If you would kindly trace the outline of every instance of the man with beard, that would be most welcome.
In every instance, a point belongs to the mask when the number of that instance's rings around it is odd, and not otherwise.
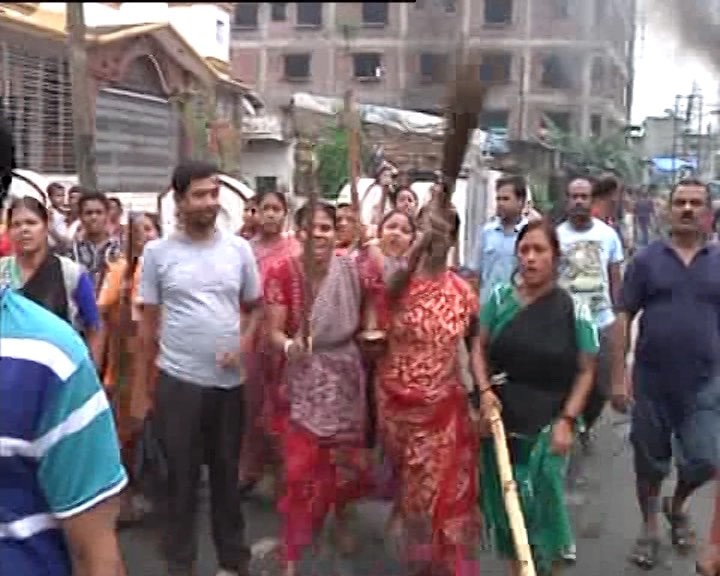
[[[569,291],[584,300],[593,314],[593,318],[600,335],[600,347],[595,385],[584,414],[586,429],[590,430],[600,415],[608,398],[612,368],[621,369],[623,356],[613,310],[621,284],[621,265],[623,261],[622,243],[616,231],[601,220],[591,216],[593,184],[586,178],[576,178],[569,183],[567,190],[567,219],[557,229],[562,255],[560,283]],[[617,357],[618,363],[611,363]]]
[[[166,530],[166,555],[170,576],[189,576],[193,574],[197,554],[196,509],[201,466],[207,463],[209,470],[213,535],[221,575],[247,576],[249,551],[244,541],[244,525],[238,485],[238,472],[244,409],[241,383],[242,353],[250,348],[248,338],[255,333],[261,310],[261,286],[253,252],[247,240],[234,234],[225,234],[216,229],[220,187],[217,166],[203,162],[187,161],[174,170],[172,186],[176,204],[183,226],[169,237],[147,243],[144,252],[140,292],[143,306],[140,324],[136,374],[140,386],[149,376],[158,348],[157,363],[159,374],[155,396],[155,414],[159,439],[166,456],[168,472]],[[249,313],[246,326],[240,327],[241,304]]]
[[[716,474],[719,457],[720,413],[720,248],[706,243],[703,222],[710,210],[710,199],[707,186],[696,178],[679,181],[672,191],[670,201],[671,237],[667,240],[656,240],[640,253],[628,266],[621,294],[619,322],[625,335],[634,317],[641,313],[632,379],[633,408],[631,430],[638,500],[643,518],[643,529],[632,555],[633,561],[645,569],[657,564],[659,547],[658,518],[660,511],[669,524],[672,544],[681,553],[687,553],[694,543],[695,534],[685,507],[689,497]],[[660,499],[662,482],[668,475],[675,447],[678,473],[673,496]],[[624,378],[620,375],[613,381],[613,402],[620,410],[626,407],[629,391]]]

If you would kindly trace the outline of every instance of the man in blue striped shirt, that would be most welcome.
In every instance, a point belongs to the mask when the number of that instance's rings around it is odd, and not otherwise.
[[[73,573],[89,576],[124,576],[115,530],[117,503],[114,497],[122,491],[128,481],[120,460],[119,449],[111,411],[86,347],[70,325],[38,305],[9,289],[0,287],[0,576],[69,576]]]

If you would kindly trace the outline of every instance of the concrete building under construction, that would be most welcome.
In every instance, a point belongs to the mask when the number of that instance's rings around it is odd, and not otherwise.
[[[413,3],[367,2],[244,2],[234,4],[231,63],[235,74],[253,83],[272,105],[285,105],[294,91],[339,97],[348,86],[353,86],[358,101],[432,112],[442,109],[453,56],[458,46],[475,65],[480,79],[493,85],[482,127],[506,132],[509,139],[529,139],[540,130],[546,116],[559,126],[577,131],[584,136],[601,133],[624,125],[631,104],[632,60],[635,19],[635,0],[417,0]]]

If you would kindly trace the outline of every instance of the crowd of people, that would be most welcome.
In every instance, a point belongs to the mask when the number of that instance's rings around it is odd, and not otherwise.
[[[141,521],[147,504],[136,460],[150,423],[157,445],[162,489],[151,495],[162,521],[167,575],[193,576],[197,561],[198,490],[207,466],[212,532],[220,576],[247,576],[250,557],[241,499],[269,474],[282,523],[279,542],[285,575],[294,576],[326,522],[333,521],[336,553],[350,554],[356,546],[351,510],[363,498],[384,496],[393,502],[386,530],[413,575],[477,575],[482,523],[510,575],[521,575],[491,433],[492,420],[500,410],[535,566],[540,575],[555,574],[578,555],[566,501],[568,459],[576,442],[588,443],[606,403],[623,412],[632,407],[632,444],[642,528],[630,556],[641,568],[657,566],[661,516],[669,523],[672,545],[683,554],[695,545],[695,534],[687,499],[716,474],[720,417],[720,318],[720,251],[706,241],[702,223],[710,206],[707,187],[697,179],[678,182],[670,199],[671,236],[651,244],[625,264],[623,244],[610,216],[620,182],[577,177],[568,182],[566,216],[559,226],[537,214],[527,219],[527,186],[520,176],[503,177],[496,183],[497,217],[479,229],[468,268],[457,268],[458,217],[444,200],[446,186],[439,181],[425,207],[409,187],[394,187],[384,167],[377,180],[386,189],[371,226],[363,226],[355,206],[317,201],[292,212],[285,193],[268,190],[247,203],[243,228],[234,234],[217,230],[220,185],[217,166],[189,160],[176,167],[171,182],[177,208],[178,228],[162,237],[154,214],[134,214],[123,226],[122,205],[96,190],[49,188],[49,207],[32,198],[13,199],[6,208],[11,254],[0,260],[0,474],[5,489],[0,490],[0,574],[121,576],[125,574],[115,531],[126,522]],[[718,576],[720,558],[712,545],[697,564],[700,574]],[[679,450],[677,483],[671,497],[660,494],[677,445]],[[633,369],[627,366],[630,326],[640,316]],[[711,542],[718,543],[718,514]]]

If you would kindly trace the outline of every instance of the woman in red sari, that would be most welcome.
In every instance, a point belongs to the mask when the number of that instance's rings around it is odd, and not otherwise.
[[[284,493],[279,504],[283,520],[283,535],[288,575],[294,574],[303,548],[311,544],[331,509],[336,513],[340,537],[348,535],[343,512],[352,501],[366,494],[370,487],[370,474],[365,445],[366,415],[365,378],[362,360],[355,338],[359,328],[366,282],[361,281],[355,258],[334,255],[336,224],[335,208],[321,203],[313,215],[301,209],[298,220],[304,223],[312,216],[314,277],[309,295],[301,255],[278,262],[267,272],[265,287],[268,323],[272,345],[287,357],[284,369],[288,411],[284,414],[283,446],[285,473]],[[303,311],[306,307],[309,315],[310,347],[303,331]]]
[[[446,574],[456,576],[478,573],[472,558],[478,535],[476,442],[471,419],[467,392],[462,383],[458,358],[458,344],[468,331],[472,317],[478,313],[478,298],[463,280],[444,266],[450,236],[432,229],[411,249],[424,251],[415,274],[397,291],[400,295],[395,303],[388,333],[388,352],[379,362],[377,386],[380,433],[396,472],[400,485],[394,506],[394,530],[405,542],[409,560],[420,564],[421,574]]]
[[[254,338],[253,354],[248,355],[247,362],[245,413],[246,430],[241,459],[241,491],[248,491],[262,478],[266,464],[277,464],[277,446],[271,441],[268,432],[272,432],[272,426],[268,426],[277,410],[278,367],[278,354],[271,347],[261,324]],[[261,277],[264,281],[269,269],[279,261],[292,256],[298,252],[299,246],[295,238],[284,235],[285,224],[287,219],[287,201],[285,195],[276,191],[267,191],[256,196],[256,208],[258,216],[257,233],[250,241],[256,258]]]

